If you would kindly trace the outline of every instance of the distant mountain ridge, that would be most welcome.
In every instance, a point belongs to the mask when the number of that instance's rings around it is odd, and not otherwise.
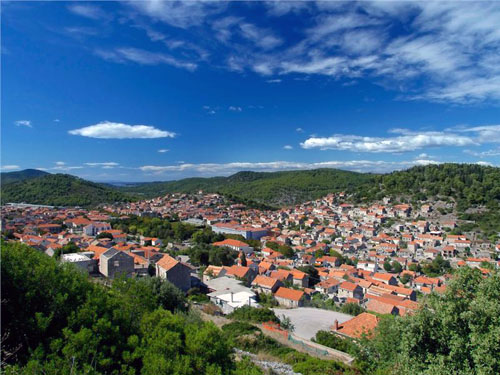
[[[409,201],[417,200],[424,201],[434,197],[452,199],[458,203],[462,211],[472,206],[481,205],[496,207],[500,201],[500,168],[469,164],[449,164],[420,166],[387,174],[360,173],[333,169],[323,169],[273,172],[258,172],[242,171],[227,177],[189,178],[175,181],[128,184],[121,186],[91,182],[70,175],[56,174],[48,174],[42,171],[30,170],[16,172],[24,180],[8,183],[2,182],[2,202],[22,202],[55,205],[73,205],[88,206],[103,203],[123,202],[160,196],[169,193],[195,193],[201,190],[208,193],[220,193],[235,201],[262,208],[292,205],[306,201],[317,199],[330,193],[344,191],[353,194],[355,201],[368,203],[380,200],[385,196],[403,197]],[[34,176],[30,171],[41,172],[42,176]],[[5,173],[9,175],[15,172]]]
[[[44,176],[50,173],[40,170],[36,169],[26,169],[21,171],[6,172],[2,172],[0,175],[2,185],[3,184],[7,184],[21,181],[30,179]]]

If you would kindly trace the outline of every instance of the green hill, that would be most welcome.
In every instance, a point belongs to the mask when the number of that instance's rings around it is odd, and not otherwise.
[[[24,180],[4,185],[3,183],[1,191],[2,195],[2,203],[13,202],[23,202],[35,204],[41,204],[61,206],[92,206],[102,203],[106,203],[130,201],[133,197],[116,189],[100,184],[84,180],[74,176],[63,174],[48,174],[41,177]]]
[[[35,169],[26,169],[21,171],[7,172],[3,172],[0,174],[1,178],[1,182],[3,185],[7,184],[21,181],[35,178],[47,175],[50,173],[43,171]]]
[[[388,174],[374,176],[374,183],[360,186],[356,195],[364,200],[369,201],[380,199],[385,196],[402,196],[410,199],[423,201],[438,197],[446,199],[451,198],[457,202],[462,209],[478,205],[497,205],[500,200],[500,168],[484,166],[473,164],[449,164],[430,165],[414,167],[404,171],[399,171]]]
[[[147,183],[134,186],[123,187],[121,190],[140,194],[149,197],[175,192],[192,193],[201,190],[208,192],[217,192],[227,196],[236,197],[244,201],[248,200],[273,205],[287,205],[318,198],[332,192],[347,190],[352,190],[361,185],[368,184],[373,181],[375,175],[332,169],[317,169],[311,170],[272,172],[240,172],[228,177],[198,178],[191,178],[175,181]]]

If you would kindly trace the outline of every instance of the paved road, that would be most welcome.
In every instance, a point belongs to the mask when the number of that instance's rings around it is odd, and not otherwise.
[[[289,317],[295,328],[293,332],[295,336],[298,336],[309,340],[313,338],[319,330],[330,330],[330,328],[334,323],[336,318],[340,324],[354,317],[353,316],[333,311],[314,308],[279,309],[275,308],[274,311],[279,318],[283,315]]]

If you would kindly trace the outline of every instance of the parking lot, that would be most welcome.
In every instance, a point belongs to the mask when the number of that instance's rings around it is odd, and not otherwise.
[[[334,311],[312,308],[282,309],[275,308],[274,311],[276,315],[279,319],[283,315],[290,318],[291,321],[295,328],[293,332],[295,335],[308,340],[312,339],[319,330],[330,330],[330,328],[334,323],[336,318],[340,324],[354,317],[352,316]]]

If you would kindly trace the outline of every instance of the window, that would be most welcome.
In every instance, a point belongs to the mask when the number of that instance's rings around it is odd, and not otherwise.
[[[119,261],[114,261],[113,263],[114,267],[119,267],[120,263]]]

